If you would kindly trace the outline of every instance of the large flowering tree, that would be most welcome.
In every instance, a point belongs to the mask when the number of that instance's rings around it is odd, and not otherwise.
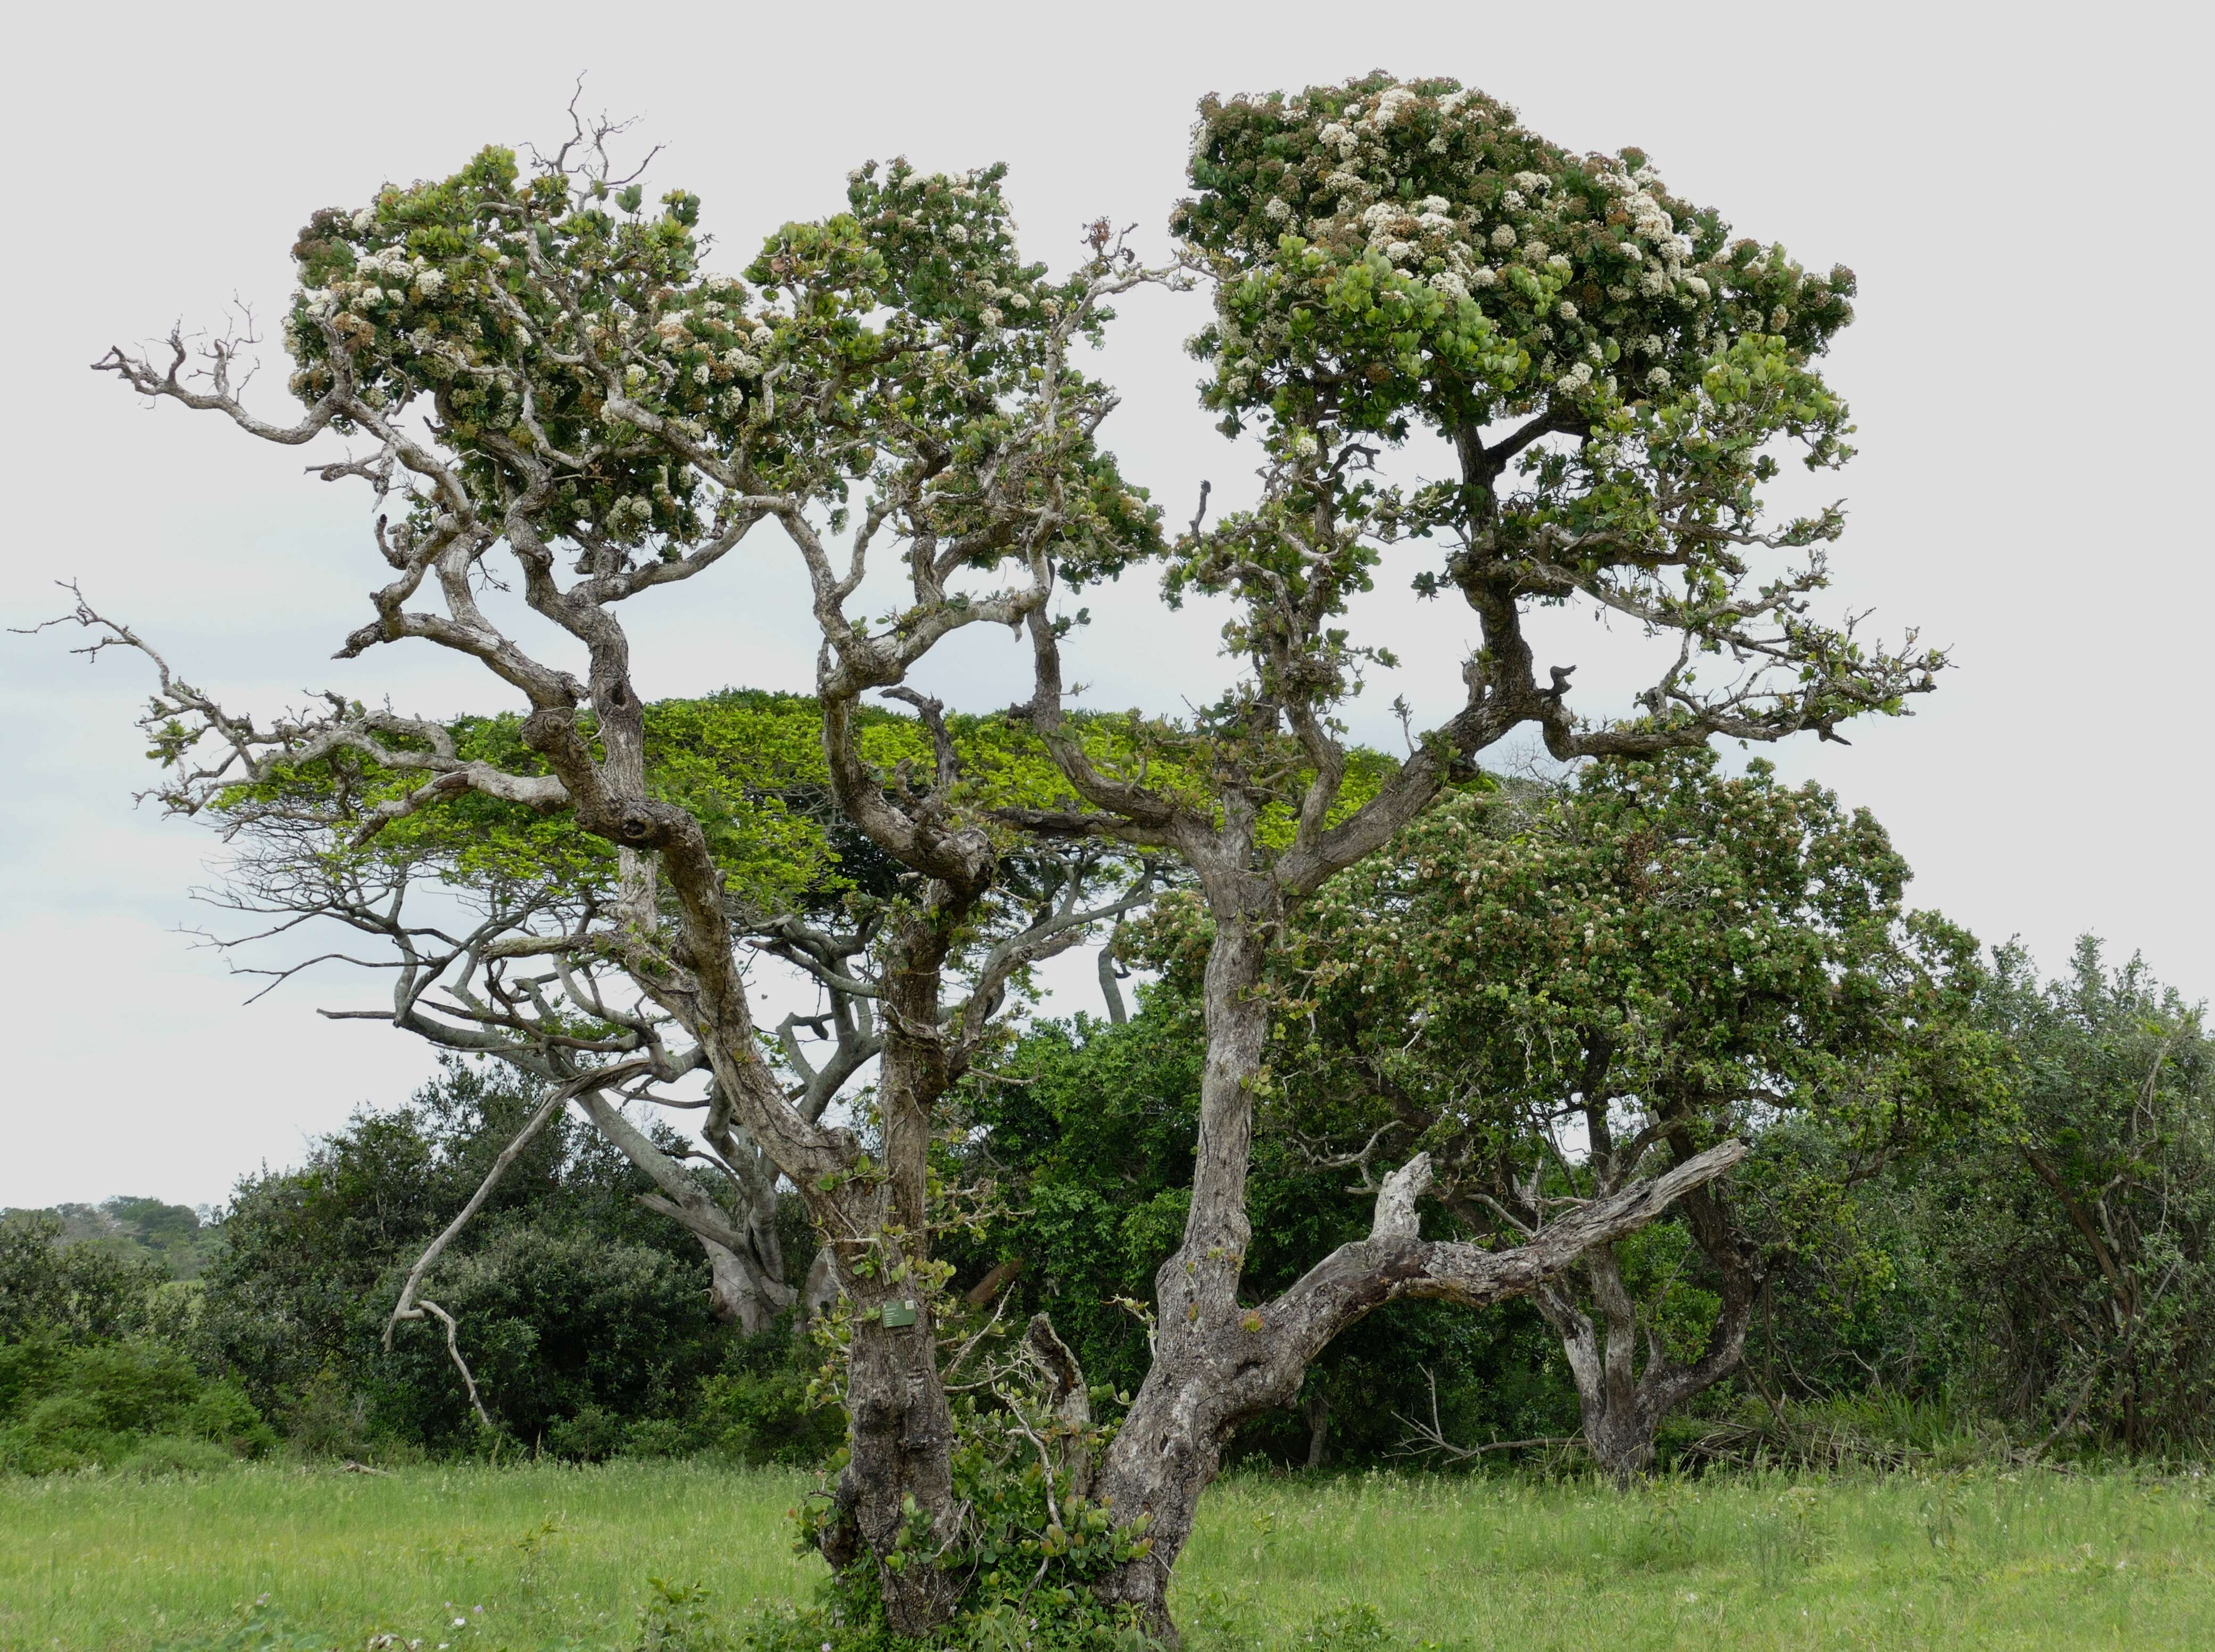
[[[1028,709],[1084,807],[1022,818],[1033,827],[1172,849],[1191,866],[1210,927],[1205,987],[1208,1035],[1195,1178],[1181,1249],[1158,1273],[1156,1360],[1097,1481],[1120,1515],[1147,1517],[1153,1546],[1108,1581],[1108,1594],[1161,1615],[1169,1569],[1229,1432],[1242,1418],[1295,1399],[1308,1361],[1343,1327],[1387,1299],[1415,1294],[1479,1305],[1537,1287],[1588,1245],[1633,1227],[1743,1152],[1727,1141],[1546,1225],[1507,1252],[1420,1237],[1417,1204],[1433,1173],[1423,1152],[1382,1179],[1372,1236],[1334,1253],[1273,1300],[1249,1300],[1240,1280],[1250,1236],[1244,1188],[1256,1101],[1270,1086],[1265,970],[1289,918],[1333,876],[1385,848],[1487,747],[1529,726],[1562,760],[1649,754],[1726,735],[1761,741],[1903,709],[1943,662],[1936,654],[1872,648],[1812,612],[1841,513],[1777,515],[1764,497],[1785,452],[1820,470],[1846,459],[1847,411],[1820,375],[1819,356],[1850,315],[1850,274],[1810,275],[1776,247],[1731,237],[1719,216],[1669,193],[1641,154],[1580,157],[1524,128],[1505,107],[1445,79],[1399,82],[1381,75],[1301,93],[1205,101],[1176,228],[1213,279],[1215,319],[1198,341],[1224,429],[1258,433],[1268,457],[1259,503],[1207,530],[1200,516],[1174,549],[1169,587],[1228,596],[1236,680],[1182,737],[1205,788],[1175,788],[1093,762],[1065,719],[1061,641],[1041,611],[1029,617],[1038,685]],[[1421,595],[1465,603],[1482,638],[1463,666],[1463,703],[1411,741],[1411,755],[1356,806],[1336,709],[1391,654],[1353,637],[1344,611],[1390,556]],[[1583,718],[1569,704],[1570,661],[1540,675],[1526,621],[1535,608],[1596,605],[1662,643],[1662,665],[1629,716]],[[1379,468],[1391,448],[1424,431],[1443,439],[1455,459],[1446,476],[1393,487]],[[1260,831],[1274,810],[1294,822],[1277,845]]]
[[[258,828],[297,819],[319,868],[383,874],[328,858],[396,832],[451,861],[496,804],[516,818],[560,817],[554,848],[575,863],[555,894],[502,903],[482,932],[383,937],[430,953],[395,1001],[400,1026],[537,1066],[628,1149],[612,1094],[678,1101],[705,1079],[705,1136],[734,1167],[757,1155],[806,1200],[853,1315],[846,1383],[851,1449],[820,1538],[833,1563],[874,1571],[894,1626],[920,1632],[949,1612],[962,1576],[923,1557],[965,1552],[934,1306],[945,1269],[930,1256],[928,1158],[940,1101],[975,1061],[1014,977],[1116,906],[1051,899],[1019,912],[1000,897],[1008,829],[990,820],[940,706],[903,685],[924,655],[974,624],[1020,625],[1047,602],[1052,580],[1082,583],[1160,548],[1154,513],[1095,442],[1113,397],[1071,365],[1071,347],[1099,335],[1106,298],[1151,278],[1100,228],[1083,266],[1060,279],[1018,255],[997,168],[954,176],[868,165],[852,175],[844,211],[777,230],[739,279],[707,267],[696,197],[611,175],[603,128],[529,167],[493,148],[443,181],[389,187],[362,207],[315,213],[294,247],[300,286],[283,326],[296,411],[280,420],[248,405],[237,337],[148,357],[119,347],[98,365],[143,396],[215,416],[258,440],[324,449],[323,478],[365,486],[377,502],[371,545],[388,573],[340,656],[426,644],[477,662],[511,701],[506,738],[488,740],[343,697],[267,722],[235,712],[163,664],[147,728],[169,771],[160,794],[172,809]],[[822,644],[812,712],[826,800],[842,830],[897,869],[866,937],[759,910],[745,844],[715,779],[654,752],[631,608],[738,563],[750,540],[799,558]],[[764,940],[838,992],[876,1069],[871,1138],[824,1111],[824,1073],[758,1024],[746,962]],[[864,696],[875,691],[914,707],[923,749],[883,768],[858,731]],[[504,584],[552,631],[559,651],[525,641],[486,600]],[[146,647],[128,627],[80,605],[95,647]],[[894,582],[864,592],[870,570],[888,562]],[[412,1280],[403,1310],[431,1309]]]

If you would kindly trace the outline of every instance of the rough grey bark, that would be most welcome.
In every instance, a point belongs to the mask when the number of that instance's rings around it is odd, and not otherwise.
[[[1327,1447],[1330,1409],[1327,1397],[1318,1389],[1310,1392],[1304,1403],[1303,1415],[1309,1429],[1309,1441],[1304,1466],[1310,1472],[1319,1470],[1322,1465]]]
[[[1274,1300],[1251,1307],[1190,1286],[1207,1276],[1173,1256],[1156,1281],[1164,1303],[1180,1297],[1188,1305],[1180,1328],[1162,1315],[1154,1366],[1107,1455],[1094,1489],[1124,1520],[1146,1516],[1152,1547],[1147,1557],[1112,1574],[1101,1592],[1111,1601],[1135,1606],[1167,1630],[1166,1592],[1172,1567],[1189,1537],[1200,1495],[1219,1466],[1221,1452],[1238,1422],[1294,1402],[1311,1360],[1344,1329],[1388,1300],[1413,1296],[1479,1308],[1534,1291],[1572,1265],[1584,1250],[1647,1225],[1678,1197],[1713,1180],[1745,1156],[1745,1147],[1733,1141],[1711,1149],[1651,1180],[1586,1203],[1520,1245],[1495,1252],[1466,1241],[1426,1241],[1420,1237],[1415,1202],[1429,1188],[1431,1162],[1422,1154],[1384,1180],[1368,1237],[1338,1248]]]
[[[1582,1440],[1598,1467],[1624,1489],[1653,1467],[1657,1430],[1669,1414],[1738,1368],[1760,1285],[1759,1278],[1745,1266],[1744,1253],[1733,1246],[1715,1260],[1722,1284],[1720,1311],[1699,1357],[1687,1364],[1672,1358],[1641,1322],[1635,1301],[1624,1284],[1613,1246],[1596,1245],[1579,1264],[1600,1315],[1598,1325],[1557,1281],[1533,1293],[1533,1302],[1561,1341],[1579,1397]],[[1642,1366],[1636,1358],[1641,1340],[1648,1350]]]

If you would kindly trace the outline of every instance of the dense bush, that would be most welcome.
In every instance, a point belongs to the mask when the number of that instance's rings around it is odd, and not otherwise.
[[[276,1434],[236,1384],[203,1377],[180,1348],[142,1340],[86,1342],[68,1341],[50,1326],[26,1338],[0,1343],[0,1471],[44,1473],[95,1466],[202,1467],[265,1453],[277,1443]]]
[[[2062,979],[2043,983],[2019,950],[1999,952],[1982,1010],[2009,1053],[2008,1107],[1985,1128],[1945,1153],[1905,1164],[1854,1201],[1836,1245],[1807,1256],[1795,1290],[1780,1295],[1776,1338],[1789,1375],[1810,1394],[1878,1387],[1955,1415],[1991,1419],[2030,1441],[2167,1454],[2205,1452],[2215,1393],[2215,1061],[2198,1010],[2153,980],[2138,960],[2111,970],[2087,939]]]
[[[684,1231],[635,1202],[651,1184],[582,1124],[564,1116],[535,1137],[433,1269],[423,1288],[457,1319],[458,1344],[500,1433],[522,1447],[589,1460],[626,1451],[726,1450],[754,1461],[814,1448],[822,1428],[800,1414],[803,1357],[788,1335],[773,1339],[782,1373],[711,1313],[703,1255]],[[538,1097],[479,1069],[456,1062],[402,1109],[364,1115],[316,1146],[302,1168],[242,1181],[224,1225],[225,1246],[208,1271],[196,1345],[211,1366],[231,1373],[306,1446],[359,1452],[377,1440],[437,1451],[476,1449],[480,1430],[436,1322],[401,1324],[388,1352],[382,1337],[404,1278],[426,1245],[465,1203]]]

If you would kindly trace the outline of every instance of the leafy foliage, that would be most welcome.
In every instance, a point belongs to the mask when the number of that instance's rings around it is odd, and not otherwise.
[[[633,1446],[656,1452],[717,1448],[756,1461],[820,1445],[821,1427],[807,1421],[787,1339],[777,1338],[774,1360],[731,1336],[710,1311],[699,1251],[634,1200],[651,1185],[584,1127],[564,1120],[537,1138],[433,1274],[488,1406],[517,1441],[587,1459]],[[454,1063],[407,1108],[367,1116],[317,1145],[303,1168],[243,1182],[226,1225],[228,1248],[210,1275],[199,1338],[212,1362],[238,1373],[264,1405],[357,1448],[379,1437],[448,1449],[474,1442],[477,1428],[436,1328],[403,1332],[388,1354],[379,1342],[402,1274],[476,1186],[536,1098],[497,1073]]]

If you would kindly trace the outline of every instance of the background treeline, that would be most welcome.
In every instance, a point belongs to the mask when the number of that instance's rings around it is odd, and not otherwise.
[[[1446,1191],[1425,1221],[1494,1241],[1525,1201],[1587,1191],[1593,1130],[1647,1117],[1651,1153],[1690,1151],[1725,1129],[1756,1144],[1722,1206],[1681,1204],[1556,1299],[1476,1314],[1417,1301],[1390,1304],[1330,1346],[1294,1408],[1247,1426],[1238,1451],[1285,1465],[1503,1461],[1599,1450],[1594,1394],[1571,1379],[1576,1325],[1606,1319],[1628,1381],[1709,1365],[1652,1408],[1646,1440],[1660,1460],[2204,1453],[2215,1391],[2215,1066],[2198,1008],[2087,938],[2056,980],[1904,905],[1905,871],[1874,822],[1815,788],[1784,789],[1762,767],[1728,779],[1702,761],[1595,771],[1571,786],[1480,787],[1309,923],[1276,986],[1281,1030],[1253,1170],[1251,1289],[1263,1298],[1369,1224],[1375,1170],[1433,1151]],[[750,1461],[820,1459],[844,1425],[812,1391],[824,1349],[795,1320],[750,1337],[714,1316],[701,1247],[641,1202],[645,1176],[572,1116],[537,1136],[432,1275],[496,1427],[479,1424],[435,1325],[384,1326],[407,1269],[475,1190],[539,1096],[505,1070],[455,1062],[402,1108],[359,1115],[294,1170],[247,1176],[218,1222],[144,1198],[0,1219],[0,1468],[193,1467],[279,1449],[357,1458],[525,1451],[570,1458],[712,1452]],[[940,1246],[979,1318],[1013,1329],[1045,1310],[1104,1398],[1144,1376],[1153,1272],[1176,1245],[1188,1194],[1203,1038],[1190,906],[1172,897],[1115,936],[1114,955],[1149,971],[1134,1012],[1030,1023],[967,1087],[964,1127],[941,1143],[946,1185],[971,1190]],[[782,1252],[798,1292],[816,1246],[790,1199]]]

